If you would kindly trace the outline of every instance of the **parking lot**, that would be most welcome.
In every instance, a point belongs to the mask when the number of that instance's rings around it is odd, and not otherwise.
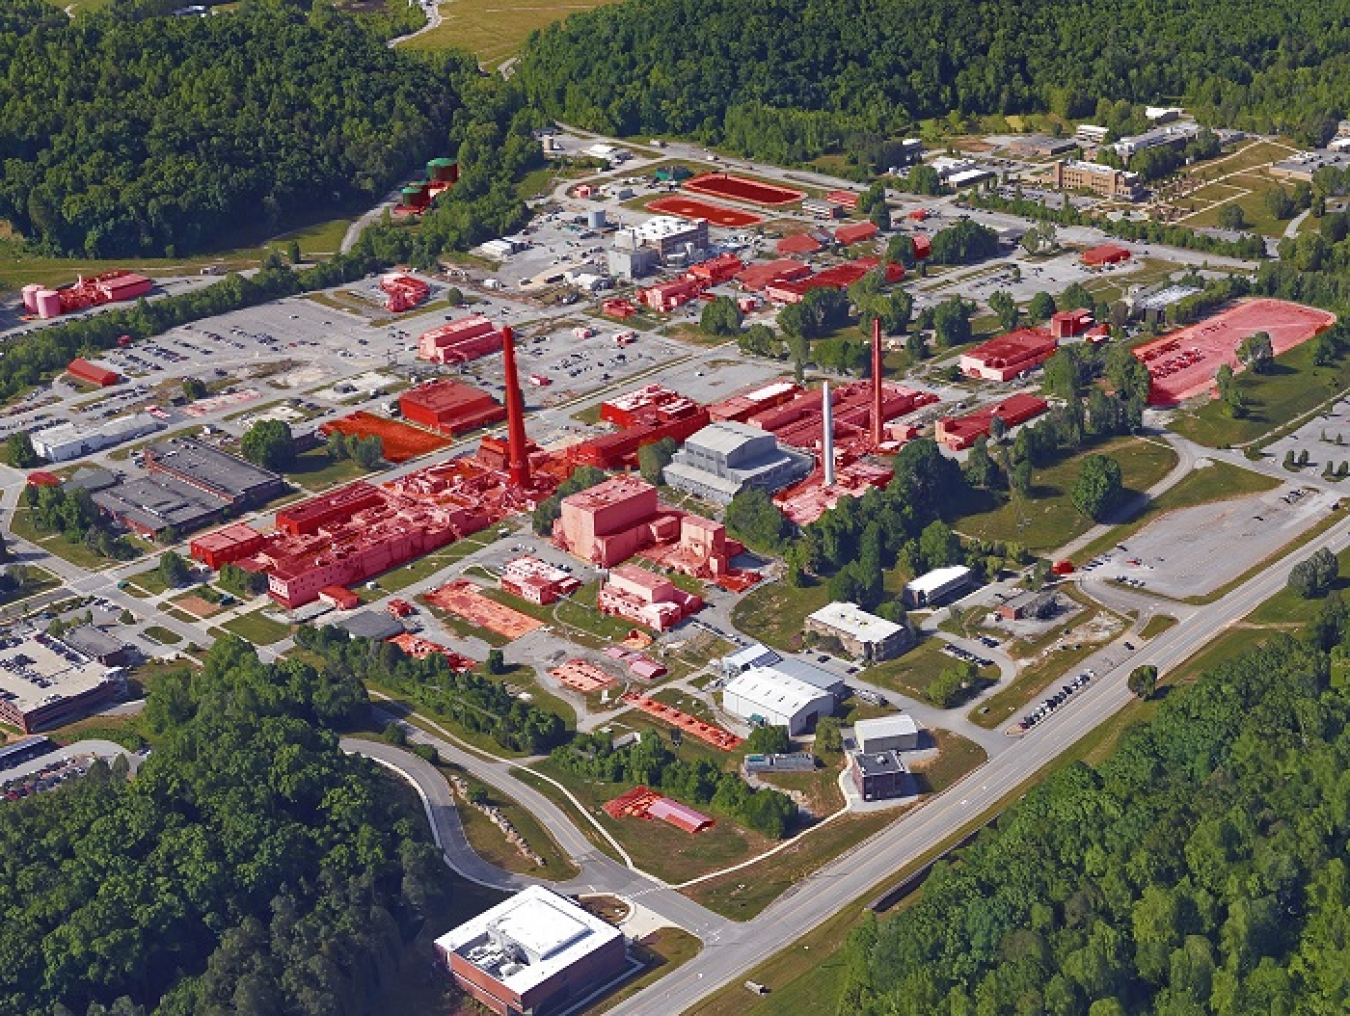
[[[1214,592],[1285,546],[1309,525],[1310,519],[1327,513],[1338,499],[1335,495],[1319,488],[1291,485],[1257,496],[1174,510],[1141,530],[1122,546],[1083,566],[1096,577],[1180,599]]]

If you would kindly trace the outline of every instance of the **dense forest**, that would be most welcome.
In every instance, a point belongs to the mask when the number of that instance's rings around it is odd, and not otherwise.
[[[367,707],[364,689],[351,676],[325,674],[295,660],[264,666],[242,639],[218,640],[201,673],[167,673],[153,687],[144,717],[157,736],[156,749],[129,783],[121,766],[97,765],[87,778],[0,810],[0,957],[0,1015],[16,1016],[89,1014],[203,1016],[232,1013],[357,1016],[368,1011],[375,992],[396,978],[398,949],[445,890],[444,866],[427,839],[420,810],[407,807],[372,763],[342,754],[331,726],[361,718]]]
[[[610,133],[672,132],[718,142],[767,159],[792,162],[838,148],[880,160],[885,137],[910,128],[921,118],[946,118],[958,129],[967,115],[1051,111],[1068,119],[1094,116],[1100,100],[1143,102],[1183,99],[1204,117],[1229,126],[1326,138],[1350,95],[1350,0],[1242,2],[1209,0],[878,0],[632,0],[571,17],[538,33],[525,48],[517,79],[545,112],[574,124]]]
[[[837,1012],[851,1016],[945,1016],[959,1014],[1250,1016],[1332,1016],[1350,1011],[1350,730],[1350,686],[1333,666],[1326,650],[1344,645],[1347,610],[1333,593],[1301,640],[1277,634],[1262,648],[1216,668],[1193,687],[1168,695],[1153,722],[1129,730],[1112,756],[1096,769],[1074,764],[1034,791],[972,846],[935,868],[917,903],[901,916],[857,931],[846,946],[847,986]]]
[[[276,225],[351,201],[373,202],[428,157],[445,152],[453,115],[477,69],[467,55],[453,53],[411,56],[388,48],[377,30],[328,7],[280,0],[252,0],[228,14],[202,18],[150,17],[143,3],[125,2],[70,22],[45,4],[22,0],[0,13],[0,156],[0,211],[34,247],[49,253],[86,256],[181,255],[207,247],[244,225]]]

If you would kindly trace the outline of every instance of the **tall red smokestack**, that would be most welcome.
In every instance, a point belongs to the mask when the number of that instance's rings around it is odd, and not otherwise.
[[[872,427],[872,443],[874,449],[878,448],[883,442],[883,390],[882,386],[883,370],[883,358],[880,321],[878,317],[873,321],[872,336],[872,372],[873,386]]]
[[[530,485],[530,471],[524,420],[524,403],[518,379],[515,357],[513,328],[505,327],[503,331],[504,378],[506,407],[508,420],[508,476],[512,486],[519,489],[527,489]]]

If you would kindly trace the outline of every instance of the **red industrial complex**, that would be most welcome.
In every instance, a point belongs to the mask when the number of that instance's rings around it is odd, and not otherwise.
[[[1132,255],[1129,249],[1115,244],[1104,244],[1084,251],[1081,257],[1082,263],[1089,267],[1100,267],[1106,265],[1121,263],[1130,259]]]
[[[558,487],[565,464],[536,452],[526,440],[512,333],[507,329],[504,347],[508,427],[508,442],[485,438],[478,455],[433,465],[378,486],[362,481],[278,511],[276,531],[264,536],[238,524],[192,542],[192,554],[214,568],[231,560],[268,575],[270,595],[290,609],[312,602],[326,586],[349,587],[534,506]],[[401,399],[408,412],[408,392]]]
[[[418,358],[440,364],[454,364],[466,362],[501,351],[503,347],[503,329],[481,315],[472,315],[434,328],[421,335],[418,340]]]
[[[1050,322],[1050,333],[1054,338],[1059,339],[1077,336],[1086,332],[1092,327],[1094,322],[1091,311],[1085,308],[1080,308],[1070,311],[1059,312],[1052,315]]]
[[[429,208],[436,197],[453,186],[458,179],[459,171],[457,160],[449,158],[436,158],[427,163],[427,179],[410,184],[402,188],[399,204],[393,208],[393,215],[400,218],[419,216]]]
[[[959,363],[961,371],[969,376],[1001,382],[1024,375],[1053,356],[1058,348],[1058,340],[1048,330],[1037,328],[1024,328],[1003,334],[970,350],[961,356]]]
[[[681,442],[708,424],[709,412],[697,403],[658,385],[649,385],[603,403],[600,412],[601,418],[621,428],[620,432],[589,439],[568,448],[566,452],[569,461],[577,465],[590,465],[609,470],[635,464],[638,449],[668,437]]]
[[[1226,363],[1235,370],[1243,369],[1235,353],[1242,340],[1258,332],[1269,334],[1276,356],[1293,348],[1331,327],[1337,318],[1328,312],[1280,300],[1261,299],[1243,302],[1201,322],[1134,349],[1133,354],[1148,367],[1151,379],[1149,402],[1154,405],[1174,404],[1211,389],[1218,367]]]
[[[576,591],[583,584],[576,577],[535,557],[526,556],[507,561],[500,578],[500,584],[503,591],[510,593],[537,605],[548,605]]]
[[[1034,396],[1018,393],[1000,402],[982,408],[965,416],[940,419],[936,427],[936,439],[955,452],[970,447],[981,436],[989,436],[993,417],[999,416],[1009,429],[1046,411],[1048,403],[1044,400]]]
[[[25,311],[45,320],[75,311],[112,302],[134,300],[149,293],[153,287],[152,279],[127,271],[115,270],[86,279],[81,276],[75,284],[55,290],[32,283],[22,288],[22,300]]]
[[[684,189],[695,192],[768,206],[784,206],[802,200],[805,196],[805,192],[724,173],[709,173],[684,181]]]
[[[732,228],[739,228],[755,225],[764,221],[763,216],[749,212],[689,197],[672,195],[648,202],[647,210],[652,212],[673,215],[692,220],[705,220],[715,225]]]

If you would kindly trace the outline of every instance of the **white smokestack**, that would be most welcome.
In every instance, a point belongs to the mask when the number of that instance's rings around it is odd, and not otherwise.
[[[835,472],[833,427],[831,395],[828,381],[823,382],[822,411],[823,432],[822,453],[824,472],[824,482],[826,486],[833,486],[835,482]]]

